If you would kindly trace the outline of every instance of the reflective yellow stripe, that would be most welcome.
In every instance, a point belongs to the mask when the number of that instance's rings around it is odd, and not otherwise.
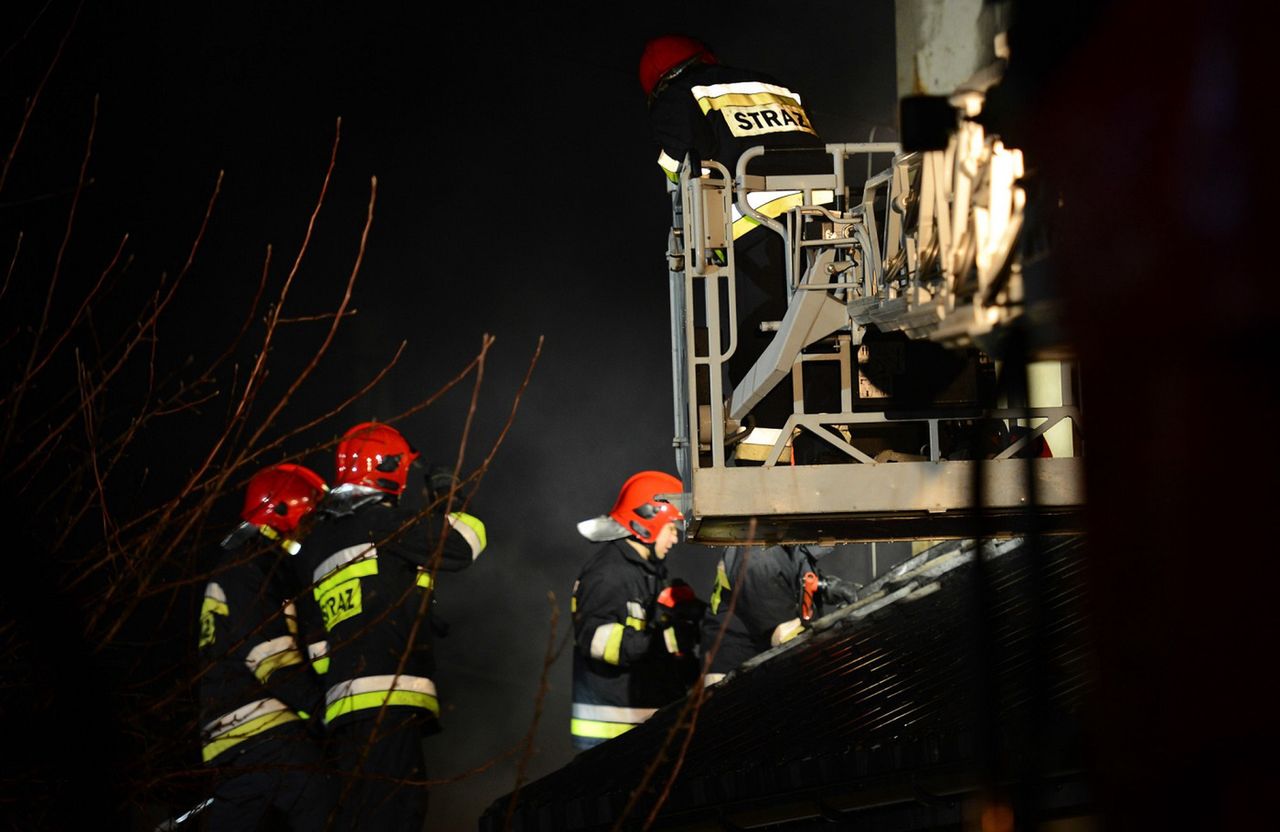
[[[487,547],[487,537],[484,523],[474,516],[461,512],[453,512],[448,515],[448,520],[452,527],[458,531],[467,541],[471,548],[473,560]]]
[[[576,613],[577,611],[578,601],[576,596],[571,596],[571,613]]]
[[[328,672],[330,664],[330,659],[327,655],[326,656],[313,660],[312,665],[314,672],[319,675],[323,675]]]
[[[314,596],[318,599],[327,592],[339,584],[351,579],[361,577],[378,574],[377,558],[358,561],[331,574],[318,583],[314,589]]]
[[[277,653],[261,661],[253,670],[255,677],[261,682],[265,683],[272,674],[278,669],[303,663],[303,658],[299,650],[293,649]]]
[[[642,631],[645,626],[644,620],[631,617],[626,618],[626,626],[630,627],[638,631]]]
[[[207,763],[219,755],[243,741],[287,722],[297,721],[299,717],[295,712],[288,710],[280,710],[251,720],[210,742],[202,747],[202,760]]]
[[[803,195],[800,191],[768,201],[760,206],[752,206],[760,213],[769,218],[775,218],[789,210],[803,204]],[[732,235],[735,240],[760,225],[755,219],[747,216],[741,216],[733,222]]]
[[[777,106],[788,105],[799,109],[800,105],[796,101],[768,94],[745,95],[732,93],[711,98],[703,98],[698,100],[699,105],[705,116],[710,110],[720,110],[732,107],[755,107],[775,105]]]
[[[431,588],[431,574],[425,571],[419,571],[415,581],[418,586],[424,588]]]
[[[620,649],[625,629],[622,625],[614,624],[603,652],[603,660],[607,663],[615,665],[620,665]]]
[[[590,738],[609,739],[619,736],[635,727],[635,724],[619,723],[580,719],[571,719],[571,733],[576,736]]]
[[[660,167],[669,180],[673,182],[678,182],[680,162],[672,157],[663,150],[659,154],[658,163]]]
[[[202,649],[215,642],[216,637],[216,630],[214,615],[229,616],[229,608],[225,601],[206,595],[203,599],[200,617],[200,634],[197,648]],[[220,587],[217,592],[221,594]]]
[[[717,614],[721,601],[721,596],[722,590],[731,589],[727,576],[726,569],[723,560],[717,565],[717,570],[714,589],[710,599],[710,610],[713,615]]]
[[[327,723],[342,715],[361,710],[383,707],[384,702],[389,706],[409,706],[423,708],[439,716],[439,707],[437,698],[432,695],[410,690],[383,690],[356,694],[338,699],[328,705],[325,714],[325,722]]]

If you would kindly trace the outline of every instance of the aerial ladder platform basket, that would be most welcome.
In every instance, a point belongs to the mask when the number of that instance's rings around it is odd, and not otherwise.
[[[943,149],[907,153],[891,143],[830,144],[812,173],[755,176],[752,162],[781,151],[751,148],[732,171],[711,160],[692,172],[686,163],[671,190],[674,221],[668,245],[677,464],[684,483],[689,540],[713,545],[746,541],[862,541],[1079,531],[1083,506],[1083,441],[1078,372],[1054,324],[1056,308],[1037,271],[1046,259],[1029,232],[1022,155],[965,118]],[[734,238],[746,233],[782,238],[776,289],[787,310],[780,320],[760,324],[761,333],[740,330],[742,282]],[[731,376],[730,358],[767,338],[749,369]],[[764,425],[761,404],[790,395],[790,411]],[[850,172],[867,170],[859,195],[849,184]],[[872,159],[885,166],[872,174]]]

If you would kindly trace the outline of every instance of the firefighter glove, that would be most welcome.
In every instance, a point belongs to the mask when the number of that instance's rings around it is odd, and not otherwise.
[[[840,607],[852,603],[858,599],[858,590],[861,585],[833,576],[824,576],[821,581],[822,598],[825,603],[833,607]]]
[[[426,475],[426,484],[428,496],[433,502],[446,496],[450,490],[455,490],[460,484],[452,469],[444,466],[433,466]]]

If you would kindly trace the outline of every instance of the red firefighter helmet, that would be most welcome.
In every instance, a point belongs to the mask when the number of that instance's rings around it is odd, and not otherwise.
[[[706,63],[715,64],[717,60],[704,44],[692,38],[679,35],[664,35],[650,40],[646,45],[642,54],[639,66],[639,79],[646,95],[652,96],[659,83],[667,74],[697,58]]]
[[[241,516],[243,521],[222,540],[221,546],[226,549],[235,549],[260,534],[273,540],[277,540],[288,553],[295,554],[300,550],[299,544],[289,537],[297,530],[301,520],[314,511],[328,490],[324,480],[316,473],[301,465],[283,463],[263,469],[251,477],[247,486]]]
[[[247,485],[241,517],[244,522],[257,527],[265,526],[284,536],[292,534],[298,527],[300,521],[314,510],[328,489],[323,479],[316,473],[301,465],[285,463],[268,467],[253,475]]]
[[[375,422],[365,422],[350,428],[343,436],[337,447],[336,485],[352,484],[366,486],[398,497],[405,487],[410,466],[419,454],[397,430],[388,425]]]
[[[678,507],[665,499],[665,495],[679,494],[684,490],[681,481],[672,475],[657,471],[642,471],[632,476],[623,484],[613,508],[607,514],[578,524],[579,532],[589,539],[598,541],[611,540],[632,536],[645,543],[652,543],[666,524],[683,521],[684,517]]]

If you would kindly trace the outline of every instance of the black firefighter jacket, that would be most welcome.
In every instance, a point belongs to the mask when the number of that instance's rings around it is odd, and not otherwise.
[[[748,659],[798,635],[804,629],[800,619],[804,573],[818,573],[817,558],[831,551],[830,547],[802,545],[745,548],[727,547],[717,568],[716,584],[711,596],[709,614],[703,621],[702,645],[712,645],[725,621],[731,602],[733,611],[719,649],[713,658],[708,674],[725,674]]]
[[[693,658],[676,658],[661,631],[654,627],[656,598],[666,583],[666,571],[661,561],[644,559],[625,541],[611,541],[600,548],[584,566],[574,586],[571,603],[575,641],[571,731],[576,746],[582,749],[619,735],[651,716],[656,710],[684,695]]]
[[[654,135],[661,148],[659,163],[670,178],[676,173],[687,152],[693,152],[697,161],[715,160],[727,167],[730,178],[735,175],[738,159],[747,148],[757,145],[773,148],[823,147],[797,93],[764,74],[722,65],[696,64],[682,72],[656,94],[650,105],[650,120]],[[751,162],[751,173],[776,173],[791,172],[783,154],[771,169],[768,160]]]
[[[327,727],[375,716],[381,707],[423,709],[438,718],[440,712],[435,685],[432,646],[434,622],[427,601],[432,582],[431,562],[439,548],[439,572],[459,571],[469,566],[486,546],[485,524],[469,514],[454,512],[443,518],[425,511],[425,498],[411,486],[394,506],[375,494],[344,504],[337,488],[322,507],[323,520],[314,527],[303,549],[305,576],[311,584],[309,615],[319,615],[328,640],[328,667],[323,715]]]
[[[296,608],[292,599],[298,588],[286,557],[275,545],[256,540],[224,554],[219,568],[205,588],[200,615],[199,649],[202,671],[199,684],[202,755],[205,763],[220,763],[234,751],[242,751],[271,736],[272,729],[316,715],[321,703],[321,686],[299,646]]]

